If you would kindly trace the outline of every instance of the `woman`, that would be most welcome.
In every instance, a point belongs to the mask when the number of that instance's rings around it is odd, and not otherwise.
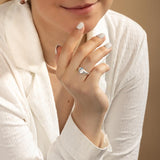
[[[148,91],[149,70],[147,42],[146,33],[139,25],[128,18],[116,12],[109,10],[113,0],[90,0],[86,1],[78,0],[34,0],[28,1],[10,0],[0,5],[0,115],[0,157],[4,160],[88,160],[137,160],[142,134],[143,123]]]

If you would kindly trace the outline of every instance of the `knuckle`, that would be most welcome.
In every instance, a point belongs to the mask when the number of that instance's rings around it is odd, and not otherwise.
[[[109,70],[109,65],[104,63],[100,64],[102,65],[102,72]]]
[[[72,46],[68,45],[65,52],[68,54],[70,54],[72,51]]]
[[[91,56],[87,56],[85,61],[87,62],[85,63],[93,63],[95,61],[93,57]]]
[[[93,39],[92,37],[90,41],[94,43],[96,43],[100,41],[101,40],[97,37],[93,37]]]
[[[107,48],[103,46],[98,49],[102,52],[106,52],[107,50]]]
[[[96,73],[97,72],[101,72],[99,73],[107,71],[110,69],[109,65],[108,65],[104,63],[103,63],[99,65],[95,68]]]
[[[105,67],[106,71],[110,70],[110,68],[108,64],[105,64]]]
[[[102,72],[102,70],[101,66],[99,66],[95,68],[95,72]]]
[[[83,55],[85,52],[85,48],[83,47],[79,47],[77,50],[78,54]]]
[[[61,81],[64,85],[65,86],[69,89],[76,92],[78,91],[77,83],[73,83],[73,79],[72,81],[71,77],[69,77],[69,76],[64,74],[64,75],[61,80]]]
[[[70,87],[71,83],[70,85],[70,81],[68,77],[64,75],[61,79],[61,81],[65,86]]]

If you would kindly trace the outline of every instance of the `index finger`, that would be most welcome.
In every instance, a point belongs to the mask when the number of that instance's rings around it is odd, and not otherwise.
[[[74,50],[82,38],[84,34],[84,23],[82,22],[80,22],[72,33],[71,33],[62,47],[62,49],[57,62],[57,72],[61,72],[58,74],[63,74],[66,68],[67,67],[70,60],[74,51]]]

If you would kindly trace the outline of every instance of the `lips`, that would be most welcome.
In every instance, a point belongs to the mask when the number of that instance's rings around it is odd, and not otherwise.
[[[86,15],[90,15],[95,12],[92,12],[95,10],[97,5],[96,5],[99,0],[95,1],[97,2],[92,3],[88,3],[72,6],[70,7],[66,6],[68,7],[64,6],[59,6],[69,13],[80,16],[83,15],[83,16]]]
[[[82,5],[72,6],[74,7],[69,7],[61,6],[62,8],[67,9],[84,9],[89,7],[95,4],[97,2],[93,3],[89,3],[91,4],[87,3]]]

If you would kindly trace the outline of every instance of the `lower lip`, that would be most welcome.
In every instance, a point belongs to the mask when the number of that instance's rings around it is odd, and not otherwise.
[[[75,14],[82,15],[82,14],[86,14],[90,13],[93,9],[95,5],[96,4],[93,4],[87,7],[81,8],[74,8],[70,9],[64,8],[66,10]]]

